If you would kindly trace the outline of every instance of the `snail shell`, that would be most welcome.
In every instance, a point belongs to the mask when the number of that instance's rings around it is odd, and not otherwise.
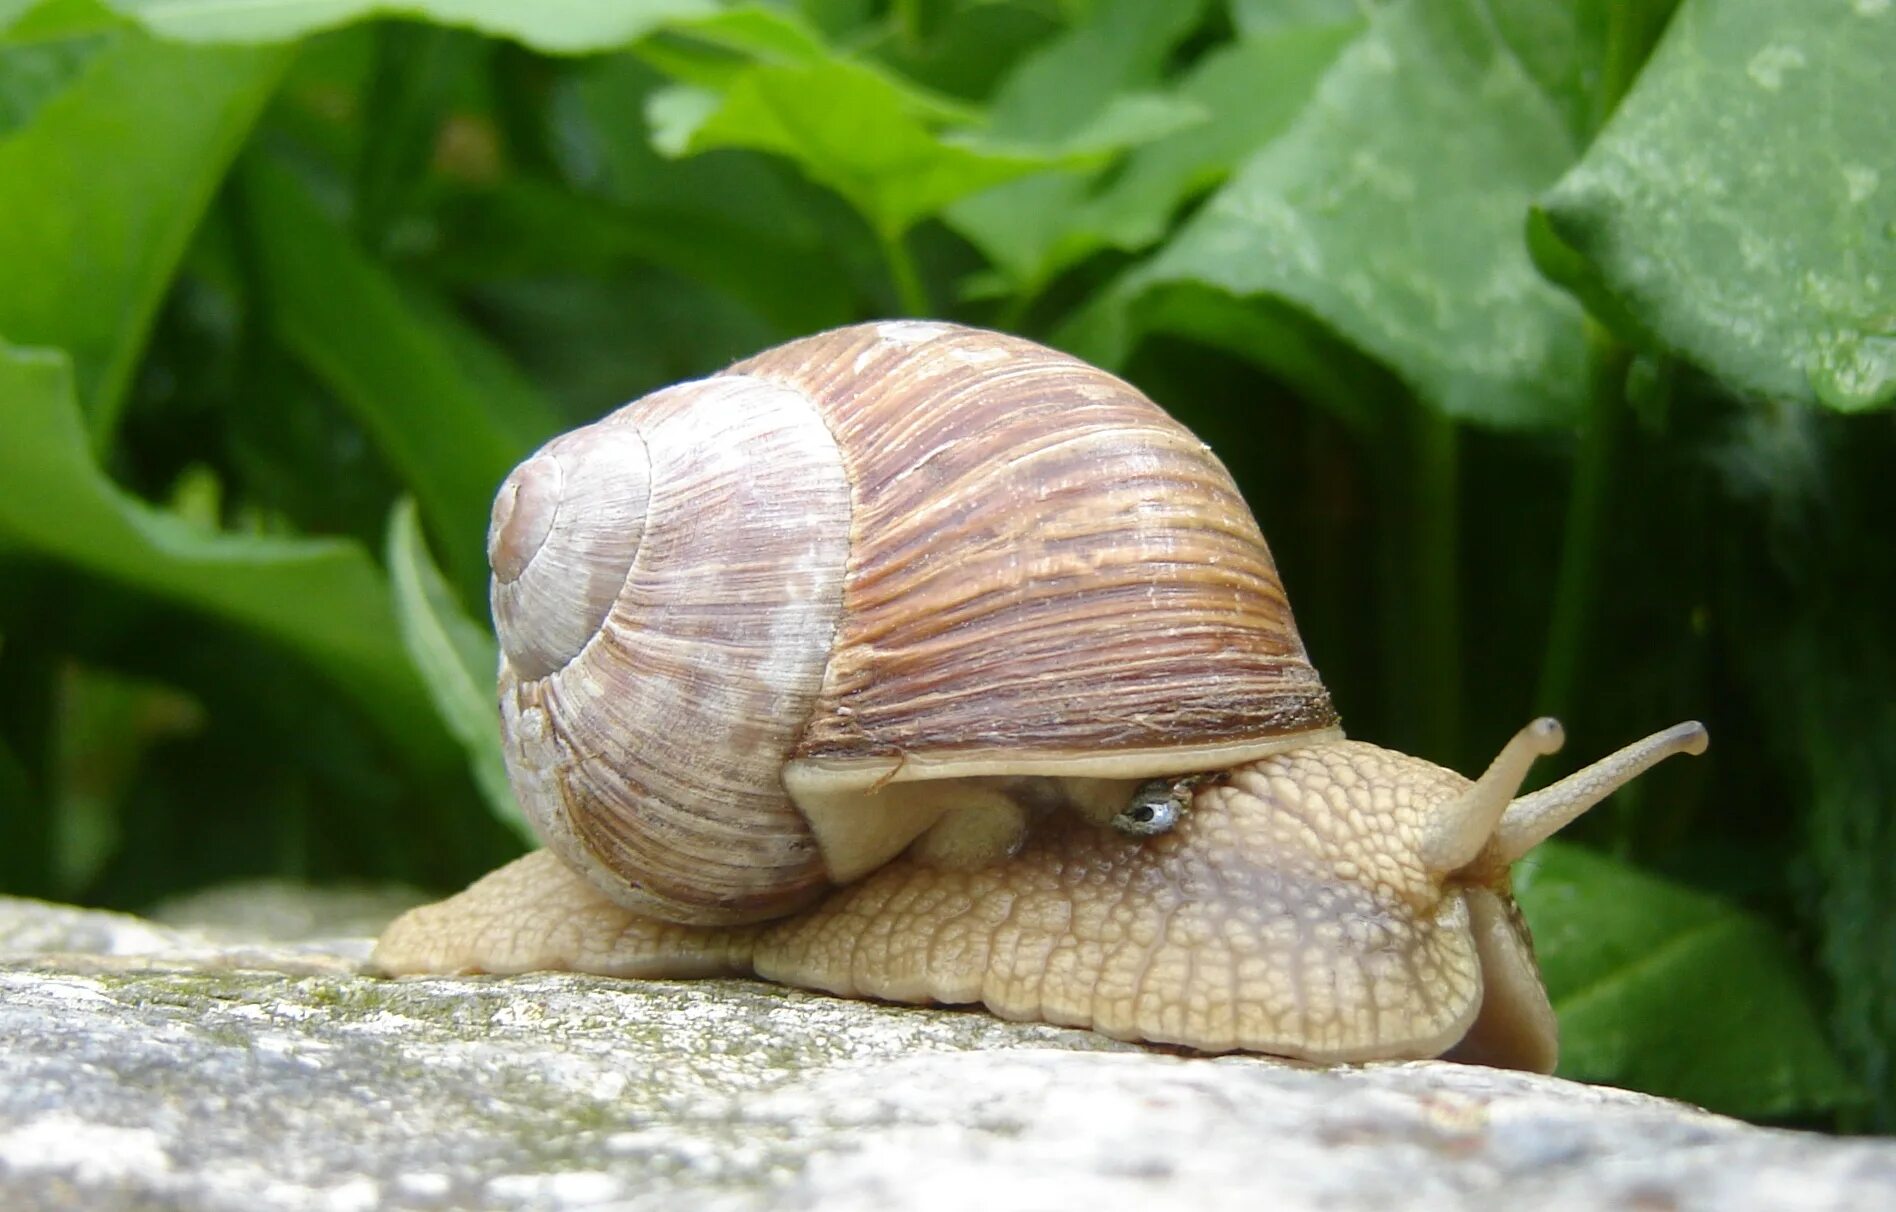
[[[1064,354],[1002,334],[938,323],[888,322],[838,329],[775,348],[710,377],[658,391],[547,445],[510,475],[497,497],[489,540],[507,762],[523,806],[551,848],[621,906],[673,922],[751,922],[783,914],[896,855],[940,815],[940,797],[902,795],[904,785],[1001,777],[1136,779],[1221,768],[1338,734],[1329,698],[1305,654],[1268,547],[1226,470],[1203,443],[1125,382]]]

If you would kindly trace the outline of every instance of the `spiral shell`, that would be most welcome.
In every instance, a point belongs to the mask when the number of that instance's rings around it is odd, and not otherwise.
[[[1336,714],[1305,654],[1266,543],[1224,468],[1202,443],[1129,385],[1072,357],[1002,334],[938,323],[890,322],[834,330],[771,349],[711,377],[661,390],[548,444],[512,473],[498,494],[490,538],[494,615],[503,650],[500,693],[508,765],[520,799],[549,845],[621,905],[670,920],[715,923],[760,920],[805,904],[830,881],[821,838],[784,784],[874,813],[883,784],[967,776],[1062,774],[1139,778],[1221,767],[1334,733]]]

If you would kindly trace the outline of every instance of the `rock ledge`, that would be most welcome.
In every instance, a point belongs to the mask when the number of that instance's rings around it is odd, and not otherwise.
[[[195,929],[0,897],[0,1207],[11,1209],[863,1208],[1326,1209],[1441,1208],[1896,1209],[1896,1144],[1762,1130],[1663,1100],[1561,1081],[1433,1062],[1323,1069],[1259,1059],[1182,1057],[1137,1049],[1082,1032],[999,1022],[983,1014],[857,1004],[748,982],[636,983],[572,976],[388,982],[361,975],[365,940],[245,941],[227,927]]]

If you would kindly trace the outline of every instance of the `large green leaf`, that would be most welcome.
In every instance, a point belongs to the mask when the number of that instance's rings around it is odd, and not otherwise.
[[[1862,1093],[1833,1055],[1806,989],[1808,974],[1774,926],[1728,903],[1659,879],[1576,846],[1549,843],[1517,868],[1516,893],[1534,928],[1542,973],[1562,1026],[1561,1075],[1676,1097],[1736,1115],[1788,1118],[1861,1102]]]
[[[444,723],[465,749],[475,780],[494,815],[531,844],[535,839],[512,793],[499,742],[499,719],[495,700],[498,651],[492,634],[465,615],[428,553],[414,501],[405,497],[390,514],[387,561],[405,645]]]
[[[191,41],[264,42],[286,41],[370,17],[391,16],[418,18],[512,39],[550,53],[580,53],[625,46],[668,21],[714,14],[722,7],[716,0],[639,0],[635,3],[610,3],[594,0],[416,0],[109,0],[112,6],[164,37]]]
[[[397,744],[436,767],[445,739],[401,646],[388,589],[372,559],[354,542],[215,532],[135,499],[114,486],[92,461],[75,400],[71,362],[61,351],[0,348],[0,504],[0,540],[150,593],[210,612],[294,648],[346,690]]]
[[[1238,295],[1274,297],[1297,305],[1398,372],[1428,405],[1455,417],[1508,425],[1559,424],[1580,411],[1583,355],[1578,308],[1535,273],[1521,236],[1529,202],[1567,166],[1576,149],[1563,112],[1498,35],[1480,0],[1431,0],[1374,7],[1367,32],[1343,52],[1291,128],[1256,154],[1127,288],[1192,280]]]
[[[0,141],[0,261],[7,285],[0,293],[0,336],[16,344],[60,346],[73,355],[79,392],[95,441],[109,434],[158,302],[235,149],[248,132],[286,61],[281,51],[184,47],[158,42],[134,31],[122,31],[88,60],[81,75],[38,107],[31,123]]]
[[[325,214],[286,169],[261,160],[243,176],[261,277],[267,289],[269,319],[289,346],[337,391],[418,500],[459,584],[472,590],[485,584],[484,532],[493,492],[510,467],[553,427],[553,412],[504,360],[446,311],[421,308]]]
[[[1633,90],[1586,155],[1543,200],[1548,225],[1588,263],[1580,273],[1549,256],[1548,266],[1588,298],[1602,292],[1630,315],[1641,329],[1743,391],[1846,409],[1870,408],[1896,400],[1896,127],[1890,71],[1896,60],[1896,7],[1862,0],[1686,0]]]

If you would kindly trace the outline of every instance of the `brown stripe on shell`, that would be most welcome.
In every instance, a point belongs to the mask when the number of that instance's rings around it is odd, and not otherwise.
[[[806,826],[783,792],[779,773],[814,702],[836,627],[848,533],[848,488],[830,432],[804,397],[753,379],[722,377],[656,392],[598,423],[598,428],[636,427],[649,453],[651,473],[643,535],[625,582],[597,637],[553,676],[528,682],[503,669],[502,704],[514,783],[548,843],[620,904],[676,921],[722,924],[772,917],[809,899],[823,884],[822,860]]]
[[[782,384],[813,396],[843,451],[855,505],[842,625],[818,703],[794,756],[835,760],[973,751],[1098,752],[1263,739],[1331,727],[1337,718],[1298,638],[1284,591],[1261,534],[1223,466],[1191,433],[1123,381],[1064,354],[1003,334],[925,322],[890,322],[837,330],[778,347],[734,366],[730,372]]]

